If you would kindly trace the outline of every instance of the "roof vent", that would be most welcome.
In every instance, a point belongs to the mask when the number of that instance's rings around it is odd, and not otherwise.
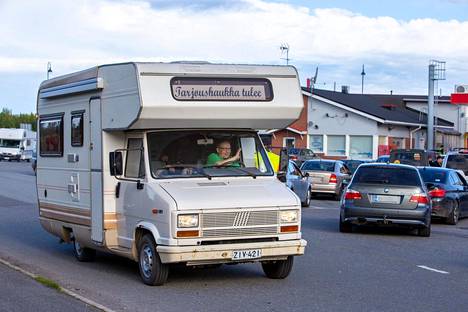
[[[343,85],[341,89],[342,90],[341,92],[345,94],[349,94],[349,86]]]

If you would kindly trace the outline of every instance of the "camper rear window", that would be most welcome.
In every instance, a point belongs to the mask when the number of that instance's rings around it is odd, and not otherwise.
[[[40,155],[46,157],[63,157],[63,116],[57,117],[40,118]]]
[[[83,113],[78,114],[72,115],[71,120],[71,145],[75,147],[79,147],[83,146]]]

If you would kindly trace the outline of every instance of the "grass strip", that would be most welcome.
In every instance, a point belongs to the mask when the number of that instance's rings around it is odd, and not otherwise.
[[[58,284],[54,281],[41,276],[37,276],[33,279],[45,286],[49,288],[51,288],[61,292],[62,290],[59,284]]]

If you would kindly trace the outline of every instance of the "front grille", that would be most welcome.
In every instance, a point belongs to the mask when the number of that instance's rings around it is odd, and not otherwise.
[[[245,211],[231,212],[205,213],[201,215],[202,238],[228,237],[265,235],[277,234],[278,230],[278,212],[274,210],[270,210],[266,211]]]

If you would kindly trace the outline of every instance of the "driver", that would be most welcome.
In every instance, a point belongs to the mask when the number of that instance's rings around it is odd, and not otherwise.
[[[223,166],[227,165],[233,167],[240,167],[240,162],[239,164],[241,149],[238,149],[235,155],[231,157],[231,145],[229,141],[225,140],[220,142],[219,142],[216,149],[216,153],[212,153],[208,156],[207,163],[208,166]]]

